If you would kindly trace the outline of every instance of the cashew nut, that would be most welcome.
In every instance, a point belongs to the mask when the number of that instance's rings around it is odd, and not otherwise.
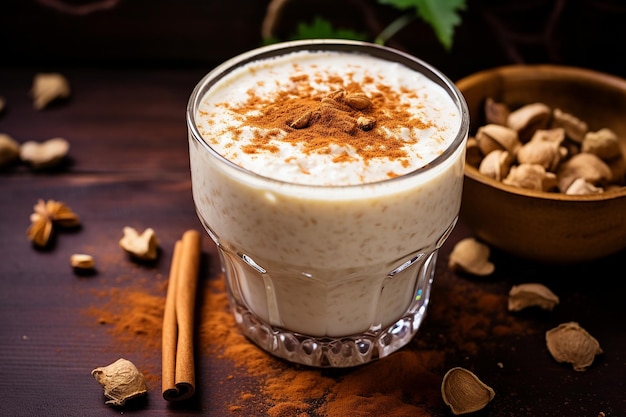
[[[20,148],[20,156],[23,161],[30,163],[33,168],[38,169],[42,169],[52,167],[58,165],[65,157],[69,151],[69,142],[62,138],[53,138],[41,143],[33,141],[28,141],[22,144]]]
[[[469,237],[461,240],[455,245],[450,255],[448,265],[453,270],[463,272],[479,276],[484,276],[492,274],[495,269],[495,265],[489,261],[490,251],[489,247],[473,238]]]
[[[126,226],[123,230],[124,236],[119,242],[120,246],[132,256],[144,260],[156,260],[158,253],[158,241],[154,231],[152,228],[148,228],[140,235],[135,228]]]
[[[74,268],[80,270],[92,270],[95,266],[95,262],[92,256],[87,254],[72,254],[70,257],[70,265]]]
[[[44,108],[52,102],[58,99],[70,97],[70,88],[68,80],[61,74],[57,73],[40,73],[35,75],[31,89],[31,93],[33,100],[33,105],[35,109],[40,110]]]

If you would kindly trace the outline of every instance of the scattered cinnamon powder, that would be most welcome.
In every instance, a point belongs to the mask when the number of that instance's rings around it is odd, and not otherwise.
[[[388,357],[360,367],[345,369],[319,369],[290,364],[273,357],[251,343],[239,332],[229,308],[224,280],[220,278],[205,282],[198,299],[199,311],[198,323],[200,354],[216,356],[233,364],[237,371],[228,378],[257,381],[256,385],[233,395],[229,409],[233,415],[266,415],[273,417],[321,415],[329,417],[384,415],[394,417],[404,416],[421,417],[431,416],[434,410],[445,412],[440,393],[441,378],[445,371],[446,361],[459,355],[473,355],[496,347],[494,337],[530,333],[529,329],[506,311],[507,294],[490,294],[477,289],[478,284],[454,277],[441,278],[442,272],[434,288],[427,318],[413,341],[404,348]],[[96,322],[104,326],[115,340],[116,348],[122,347],[144,357],[138,366],[143,371],[152,364],[160,363],[162,318],[166,291],[162,281],[158,281],[152,289],[144,284],[137,290],[113,288],[97,293],[104,301],[85,312]],[[154,382],[151,386],[158,386],[159,369],[148,372],[147,378]],[[438,346],[440,338],[444,339],[442,346]]]
[[[243,118],[247,126],[255,127],[271,133],[266,135],[256,134],[251,144],[240,147],[244,153],[278,152],[277,141],[301,145],[303,154],[319,153],[326,154],[330,153],[332,145],[351,148],[366,162],[375,158],[386,158],[408,163],[406,146],[415,143],[417,139],[400,137],[388,134],[387,129],[393,131],[402,128],[416,128],[423,129],[437,127],[432,121],[419,119],[409,110],[410,104],[405,100],[419,98],[416,91],[405,90],[400,93],[372,78],[367,78],[361,86],[350,78],[332,77],[325,81],[333,92],[323,96],[311,86],[310,77],[305,74],[289,78],[295,84],[291,90],[279,90],[272,98],[259,97],[254,90],[247,91],[248,100],[236,108],[230,103],[220,103]],[[370,104],[363,107],[354,105],[349,98],[359,95],[367,98]],[[363,116],[374,120],[374,126],[366,129],[359,128],[358,119]],[[363,93],[363,85],[368,83],[373,84],[379,92],[368,97]],[[293,127],[294,122],[305,115],[307,120],[306,126]],[[237,127],[228,128],[236,138],[239,132]],[[334,161],[343,163],[347,154]],[[378,128],[383,125],[385,129]]]
[[[160,370],[154,364],[160,362],[162,318],[164,311],[164,298],[159,295],[154,295],[141,289],[129,290],[116,287],[105,290],[99,291],[95,295],[105,300],[101,305],[91,307],[86,310],[86,314],[93,317],[98,324],[104,326],[115,339],[116,347],[120,347],[127,352],[142,355],[139,359],[133,361],[141,370],[149,386],[156,386],[160,384]]]

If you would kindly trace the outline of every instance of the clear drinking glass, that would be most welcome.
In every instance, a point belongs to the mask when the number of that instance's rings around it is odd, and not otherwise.
[[[269,353],[293,362],[318,367],[349,367],[385,357],[408,343],[418,330],[428,305],[438,251],[457,222],[462,192],[465,147],[470,123],[466,103],[454,84],[435,68],[414,57],[387,47],[361,42],[333,40],[309,40],[283,43],[259,48],[235,57],[212,70],[198,83],[189,100],[187,117],[193,198],[199,218],[217,246],[233,313],[242,333]],[[338,186],[305,185],[273,179],[247,170],[220,155],[198,128],[198,110],[203,97],[210,95],[215,84],[235,70],[251,62],[304,50],[328,51],[371,56],[403,65],[433,81],[454,103],[459,128],[449,146],[427,165],[404,175],[372,183]],[[229,88],[238,88],[235,81]]]

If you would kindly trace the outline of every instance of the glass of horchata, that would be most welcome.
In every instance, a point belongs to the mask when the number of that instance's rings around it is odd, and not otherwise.
[[[187,110],[192,188],[197,214],[218,249],[232,309],[241,332],[267,352],[293,362],[320,367],[349,367],[389,355],[411,341],[426,314],[438,251],[457,222],[462,192],[465,145],[470,121],[465,101],[453,83],[437,69],[414,57],[387,47],[362,42],[331,40],[311,40],[275,44],[244,53],[215,68],[198,83],[190,98]]]

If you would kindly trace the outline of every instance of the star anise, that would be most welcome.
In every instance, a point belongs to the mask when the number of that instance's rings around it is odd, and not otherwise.
[[[49,199],[46,203],[43,199],[39,199],[37,203],[34,207],[34,212],[30,215],[31,224],[26,233],[29,239],[36,245],[44,248],[48,243],[51,237],[55,225],[66,228],[78,226],[80,222],[79,218],[68,206],[61,202]]]

